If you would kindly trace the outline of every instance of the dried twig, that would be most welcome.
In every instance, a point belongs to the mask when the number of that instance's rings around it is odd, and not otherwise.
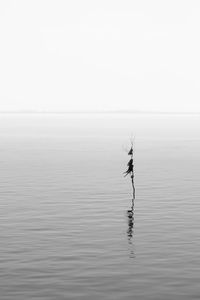
[[[133,139],[131,139],[131,147],[128,153],[129,156],[130,154],[131,158],[128,163],[128,165],[127,163],[128,169],[123,173],[125,174],[124,178],[125,177],[129,174],[130,174],[132,186],[133,192],[133,197],[132,202],[134,203],[135,196],[135,192],[134,177],[134,170],[133,155]]]

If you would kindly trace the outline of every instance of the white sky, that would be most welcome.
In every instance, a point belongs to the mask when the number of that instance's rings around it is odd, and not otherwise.
[[[200,111],[200,0],[194,0],[129,0],[0,0],[0,111],[11,110],[54,110],[58,111],[85,110],[115,110],[186,111]]]

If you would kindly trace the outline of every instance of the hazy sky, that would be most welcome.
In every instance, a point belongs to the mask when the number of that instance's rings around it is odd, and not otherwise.
[[[0,0],[0,110],[19,110],[23,109],[44,110],[127,110],[200,111],[200,0],[169,0],[165,1],[145,0],[57,0]]]

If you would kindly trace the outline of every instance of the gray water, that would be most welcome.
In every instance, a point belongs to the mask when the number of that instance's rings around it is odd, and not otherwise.
[[[131,115],[29,115],[0,115],[0,122],[0,299],[5,300],[49,299],[122,300],[135,299],[148,300],[186,299],[200,299],[199,277],[200,273],[200,154],[200,116]],[[129,147],[131,134],[135,137],[134,143],[135,153],[135,177],[136,197],[132,219],[128,217],[127,210],[131,210],[131,178],[124,178],[122,174],[125,170],[128,159],[126,151]]]

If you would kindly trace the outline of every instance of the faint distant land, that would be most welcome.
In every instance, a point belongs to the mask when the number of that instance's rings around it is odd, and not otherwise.
[[[20,110],[0,110],[0,114],[151,114],[160,115],[158,114],[167,115],[199,115],[200,113],[200,112],[190,111],[186,112],[182,111],[173,111],[175,112],[167,111],[162,111],[150,110],[152,111],[146,110],[68,110],[70,111],[64,110],[59,110],[37,109],[39,110],[31,109],[22,109]]]

